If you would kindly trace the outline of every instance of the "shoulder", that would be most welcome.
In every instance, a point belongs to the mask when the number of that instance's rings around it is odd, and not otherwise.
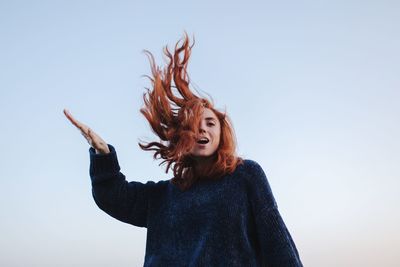
[[[244,179],[246,184],[251,187],[255,187],[264,186],[269,184],[267,177],[263,168],[259,162],[255,160],[249,159],[243,159],[243,164],[239,165],[236,172],[237,175]]]
[[[256,161],[251,159],[243,159],[243,164],[239,165],[238,170],[239,171],[252,175],[256,175],[265,174],[263,169],[260,164]]]
[[[255,168],[260,167],[260,164],[256,161],[252,159],[244,159],[243,161],[245,166],[247,166],[249,168]]]
[[[247,189],[251,196],[251,199],[257,202],[263,203],[263,205],[268,207],[273,206],[277,206],[275,199],[273,195],[271,187],[267,177],[261,165],[257,161],[249,159],[244,159],[242,171],[242,176],[245,182]]]

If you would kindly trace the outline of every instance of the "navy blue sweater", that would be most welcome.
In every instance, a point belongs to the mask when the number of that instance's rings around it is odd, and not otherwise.
[[[298,252],[289,232],[281,216],[266,176],[260,165],[253,160],[245,159],[243,165],[239,165],[231,175],[225,175],[222,179],[215,181],[199,181],[186,191],[182,191],[168,180],[144,183],[132,181],[128,182],[120,169],[115,148],[109,144],[110,154],[96,154],[94,148],[89,148],[90,158],[90,175],[92,183],[92,193],[97,206],[108,214],[121,221],[135,226],[147,228],[146,252],[144,266],[253,266],[302,266]]]

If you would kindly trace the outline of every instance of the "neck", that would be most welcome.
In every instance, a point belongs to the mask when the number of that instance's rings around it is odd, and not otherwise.
[[[215,154],[213,154],[213,155],[205,157],[193,157],[194,163],[195,161],[194,168],[194,169],[197,174],[199,170],[203,170],[208,166],[212,165],[215,161]]]

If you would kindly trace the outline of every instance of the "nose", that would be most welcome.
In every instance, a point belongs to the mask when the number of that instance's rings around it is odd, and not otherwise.
[[[205,128],[203,122],[201,122],[200,125],[199,131],[200,133],[204,133],[205,132]]]

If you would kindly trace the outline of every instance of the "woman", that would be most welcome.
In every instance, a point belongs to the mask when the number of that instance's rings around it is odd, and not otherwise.
[[[227,115],[216,110],[211,102],[192,93],[189,88],[189,80],[186,70],[191,47],[186,33],[182,46],[176,44],[173,56],[165,46],[164,53],[169,59],[169,65],[163,70],[157,67],[150,52],[145,51],[149,57],[152,73],[151,82],[153,88],[143,95],[145,107],[140,110],[149,122],[154,132],[160,137],[161,141],[138,145],[144,150],[155,150],[154,158],[162,158],[167,165],[166,173],[172,165],[174,175],[173,179],[156,182],[150,181],[146,183],[126,181],[125,176],[120,170],[115,148],[106,142],[87,126],[77,120],[65,109],[64,114],[78,128],[90,144],[90,173],[93,197],[98,207],[118,220],[140,227],[147,227],[146,252],[144,266],[303,266],[294,242],[280,215],[277,205],[265,174],[260,165],[255,161],[238,157],[235,152],[236,148],[233,128]],[[175,96],[171,88],[176,88],[182,97]]]

